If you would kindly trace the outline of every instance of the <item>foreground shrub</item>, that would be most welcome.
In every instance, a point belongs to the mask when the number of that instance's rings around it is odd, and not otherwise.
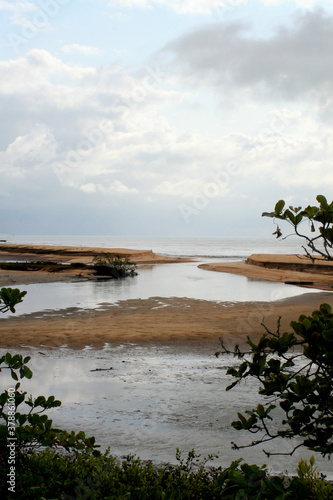
[[[297,448],[304,446],[329,457],[333,452],[333,314],[330,304],[321,304],[318,310],[314,311],[311,316],[301,315],[298,321],[291,321],[292,332],[280,333],[280,320],[276,332],[272,332],[267,329],[257,344],[248,339],[247,343],[250,347],[250,359],[244,359],[238,368],[230,367],[226,372],[236,380],[226,388],[231,389],[250,376],[262,383],[258,394],[264,397],[254,409],[245,411],[246,415],[238,413],[238,420],[231,423],[236,430],[246,430],[257,437],[246,446],[233,445],[236,449],[268,442],[280,437],[285,438],[300,438],[301,442],[285,454],[292,455]],[[243,359],[245,353],[241,353],[236,345],[235,354]],[[226,349],[221,341],[224,352],[231,352]],[[278,405],[279,413],[273,413]]]
[[[179,460],[179,465],[154,466],[151,462],[144,463],[132,456],[120,461],[106,453],[98,457],[84,454],[63,456],[48,449],[40,453],[20,455],[18,484],[15,499],[62,499],[67,500],[76,499],[81,500],[85,499],[98,500],[103,499],[114,500],[118,499],[149,500],[175,499],[212,500],[216,499],[237,500],[281,500],[285,499],[302,500],[328,500],[332,498],[333,492],[332,487],[317,476],[312,466],[301,461],[298,471],[298,476],[291,479],[281,476],[269,476],[264,466],[241,464],[241,459],[234,462],[226,469],[205,467],[202,463],[197,464],[197,455],[192,451],[185,462]]]

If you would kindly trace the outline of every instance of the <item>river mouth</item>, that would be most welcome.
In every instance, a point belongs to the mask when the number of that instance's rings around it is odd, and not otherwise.
[[[183,297],[221,302],[274,301],[307,293],[313,293],[321,291],[316,289],[307,290],[298,286],[266,281],[257,281],[241,276],[198,269],[199,262],[186,263],[155,265],[144,265],[138,267],[138,276],[115,280],[103,280],[83,281],[79,279],[67,282],[65,286],[63,282],[33,284],[27,285],[14,285],[28,292],[22,303],[17,306],[16,316],[43,311],[58,310],[68,308],[91,309],[99,307],[103,303],[114,304],[119,301],[134,299],[147,299],[151,297]],[[7,313],[5,317],[10,317],[11,313]]]
[[[250,381],[229,392],[224,391],[233,378],[226,375],[226,367],[238,365],[237,358],[227,355],[217,358],[210,347],[188,348],[184,346],[150,344],[145,346],[127,343],[115,347],[108,345],[99,350],[87,348],[80,351],[73,351],[65,347],[58,349],[31,348],[21,351],[32,356],[29,364],[35,374],[31,380],[22,379],[22,388],[35,397],[39,395],[53,395],[62,401],[62,406],[46,413],[53,419],[53,425],[75,431],[84,430],[87,436],[94,435],[103,452],[109,446],[111,454],[118,456],[134,454],[144,460],[150,459],[157,463],[176,463],[176,447],[182,451],[184,458],[192,448],[203,457],[209,454],[218,454],[219,458],[214,460],[213,465],[229,466],[232,461],[241,457],[249,463],[266,464],[272,472],[295,473],[298,459],[310,457],[312,453],[304,449],[298,450],[293,457],[273,456],[268,459],[259,447],[244,449],[237,451],[231,449],[231,440],[241,445],[250,442],[251,438],[246,432],[238,432],[231,427],[231,421],[237,419],[237,412],[251,409],[259,403],[256,381]],[[296,440],[280,440],[264,446],[267,451],[287,451],[297,444]],[[317,455],[316,464],[321,472],[332,476],[330,463]],[[2,381],[10,387],[12,382],[8,374],[2,373]]]

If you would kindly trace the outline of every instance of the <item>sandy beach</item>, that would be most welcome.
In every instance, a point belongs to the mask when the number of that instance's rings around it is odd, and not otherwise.
[[[333,262],[329,262],[319,259],[312,263],[310,259],[300,255],[270,255],[257,254],[251,256],[244,262],[211,263],[201,265],[198,267],[208,270],[242,275],[252,279],[261,280],[282,282],[288,284],[295,284],[306,287],[327,290],[333,290]]]
[[[237,343],[243,345],[248,335],[255,340],[263,333],[262,319],[267,327],[275,331],[277,320],[281,316],[281,331],[290,330],[290,321],[298,319],[300,314],[311,314],[323,301],[333,305],[332,293],[323,291],[322,293],[309,293],[286,299],[273,302],[240,302],[236,303],[178,298],[152,297],[146,300],[129,300],[121,301],[115,305],[105,304],[99,309],[90,310],[66,309],[62,311],[39,313],[2,319],[0,325],[0,347],[5,348],[32,346],[61,347],[65,345],[71,348],[80,349],[88,345],[98,349],[107,343],[116,345],[133,342],[141,344],[154,343],[187,345],[197,348],[203,344],[217,348],[220,336],[230,348]],[[253,279],[289,282],[325,289],[331,289],[333,278],[330,267],[321,263],[314,265],[295,256],[273,256],[251,256],[246,263],[205,264],[200,267],[214,271],[242,274]],[[155,254],[151,251],[138,251],[123,249],[105,249],[48,247],[24,247],[17,245],[10,249],[2,244],[0,254],[3,260],[6,254],[11,256],[18,255],[31,259],[42,255],[44,259],[82,262],[83,257],[89,263],[97,253],[109,251],[130,256],[137,263],[155,263],[182,262],[182,259],[173,259]],[[78,277],[62,273],[0,271],[1,286],[18,286],[22,284],[46,282],[57,280],[67,281]]]

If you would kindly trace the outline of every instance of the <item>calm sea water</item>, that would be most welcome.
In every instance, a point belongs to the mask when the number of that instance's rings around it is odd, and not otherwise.
[[[114,248],[147,249],[162,254],[170,256],[192,257],[208,261],[217,259],[222,260],[238,260],[245,259],[250,255],[254,253],[303,253],[299,239],[295,238],[290,238],[286,240],[276,240],[274,237],[262,239],[258,238],[225,238],[221,237],[209,238],[180,238],[160,237],[156,238],[146,237],[142,238],[93,236],[18,236],[2,235],[0,239],[6,239],[8,243],[23,244],[30,244],[72,246],[80,246]]]
[[[273,237],[269,239],[211,238],[153,238],[38,236],[6,236],[8,243],[98,247],[109,248],[123,248],[152,250],[156,253],[172,256],[189,257],[196,259],[196,262],[171,264],[138,266],[138,276],[124,280],[92,281],[81,281],[66,283],[35,284],[22,286],[28,293],[23,303],[18,306],[17,315],[49,310],[57,310],[69,307],[86,308],[95,308],[104,303],[114,303],[121,300],[155,297],[184,297],[205,300],[234,302],[245,301],[271,301],[306,293],[306,289],[295,286],[278,283],[253,280],[242,276],[208,271],[198,268],[198,264],[205,262],[244,260],[253,253],[300,253],[301,249],[297,240],[276,241]]]

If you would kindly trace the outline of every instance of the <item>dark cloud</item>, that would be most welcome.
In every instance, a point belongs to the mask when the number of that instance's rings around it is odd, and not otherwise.
[[[296,15],[292,29],[282,27],[270,38],[255,38],[248,26],[239,23],[210,25],[192,32],[164,46],[162,53],[172,55],[170,66],[173,73],[177,71],[180,77],[186,77],[187,81],[193,85],[204,84],[220,89],[231,88],[252,88],[254,92],[261,92],[261,97],[293,99],[315,90],[325,92],[333,86],[333,44],[333,18],[320,10]]]

